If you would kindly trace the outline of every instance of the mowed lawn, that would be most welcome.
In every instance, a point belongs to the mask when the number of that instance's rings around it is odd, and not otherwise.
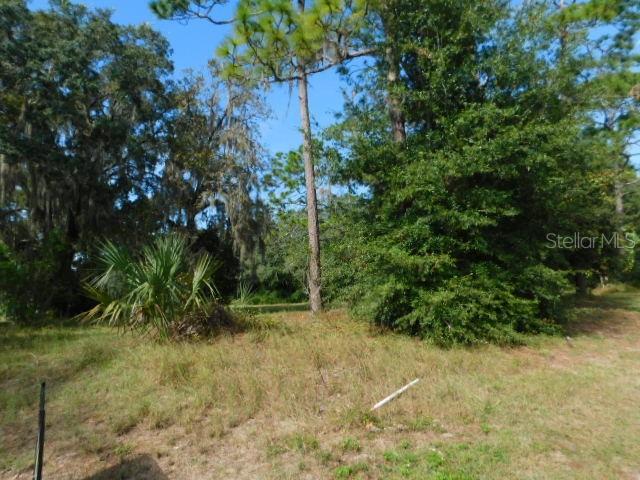
[[[439,349],[409,337],[377,332],[336,310],[315,318],[301,311],[258,316],[250,330],[199,344],[163,344],[101,328],[3,329],[0,335],[0,479],[30,479],[37,422],[38,381],[44,378],[48,384],[47,433],[44,474],[46,479],[340,479],[355,478],[378,479],[640,479],[640,300],[635,292],[625,292],[594,298],[575,311],[568,337],[532,337],[528,346]],[[373,414],[369,411],[372,405],[414,378],[422,379],[414,388]]]

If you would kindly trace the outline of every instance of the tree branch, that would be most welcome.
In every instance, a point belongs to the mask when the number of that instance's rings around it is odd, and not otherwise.
[[[378,52],[378,48],[367,48],[369,49],[364,49],[345,53],[328,63],[325,63],[313,68],[305,69],[305,75],[311,75],[328,70],[342,63],[361,57],[370,56]],[[274,75],[273,80],[269,83],[282,83],[286,82],[297,81],[301,79],[300,75],[295,74],[288,76],[278,76]]]
[[[228,25],[233,23],[237,20],[234,18],[227,20],[217,20],[210,16],[210,10],[205,13],[201,13],[201,12],[189,9],[184,16],[185,18],[194,17],[198,19],[206,20],[207,21],[214,25],[220,26],[224,25]]]

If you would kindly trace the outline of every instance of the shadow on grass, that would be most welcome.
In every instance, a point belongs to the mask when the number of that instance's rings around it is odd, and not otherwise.
[[[567,324],[567,332],[571,335],[592,335],[619,336],[640,331],[640,296],[636,291],[622,293],[618,292],[604,295],[594,295],[581,298],[576,301],[575,308],[576,316]]]
[[[108,365],[117,356],[117,346],[104,341],[102,332],[91,331],[92,336],[82,329],[53,328],[37,329],[25,327],[16,327],[0,333],[0,399],[0,420],[4,423],[3,428],[11,428],[15,437],[15,442],[18,447],[29,443],[31,433],[24,423],[24,419],[37,415],[39,385],[41,381],[47,381],[47,400],[55,400],[66,384]]]
[[[616,309],[621,309],[640,312],[640,293],[632,293],[613,293],[605,295],[593,296],[584,297],[578,301],[577,306],[585,308]]]
[[[129,458],[116,465],[100,471],[90,476],[84,478],[83,480],[168,480],[169,477],[162,471],[156,461],[149,455],[145,454]]]
[[[86,337],[87,330],[76,327],[59,327],[43,328],[12,326],[0,327],[0,341],[4,349],[33,350],[38,346],[47,347],[53,343],[66,342],[80,339]]]

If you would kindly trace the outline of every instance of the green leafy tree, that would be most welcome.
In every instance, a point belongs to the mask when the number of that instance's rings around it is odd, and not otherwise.
[[[233,293],[239,265],[255,269],[267,214],[258,194],[262,151],[253,132],[265,109],[256,91],[230,81],[221,81],[213,67],[210,78],[190,77],[175,81],[168,76],[172,70],[167,41],[147,25],[131,26],[113,24],[108,11],[94,10],[68,2],[53,2],[49,9],[30,11],[22,0],[11,0],[0,4],[0,240],[12,265],[18,266],[20,282],[2,282],[4,302],[20,302],[9,309],[14,317],[30,320],[46,313],[69,315],[87,307],[87,300],[81,295],[80,280],[91,265],[94,244],[105,238],[134,248],[145,244],[155,233],[177,229],[189,235],[194,250],[206,249],[224,259],[226,267],[218,273],[223,293]]]
[[[585,134],[586,102],[566,100],[580,90],[582,61],[567,44],[566,59],[557,60],[558,34],[552,20],[557,11],[538,4],[526,4],[513,11],[500,2],[455,2],[434,0],[427,2],[401,2],[397,22],[408,27],[398,29],[403,104],[408,134],[403,149],[396,148],[394,135],[384,135],[388,85],[387,73],[383,67],[362,78],[360,95],[346,105],[346,119],[334,129],[339,149],[343,151],[345,180],[366,190],[362,217],[331,251],[350,260],[354,273],[343,272],[335,277],[358,313],[378,324],[443,343],[517,342],[522,332],[550,331],[562,316],[563,299],[574,291],[573,281],[579,272],[596,272],[607,253],[606,247],[588,250],[551,248],[547,234],[597,236],[610,230],[611,223],[607,208],[606,169],[600,164],[602,144]]]
[[[262,239],[267,221],[266,208],[261,200],[259,178],[262,171],[262,149],[255,134],[259,120],[267,114],[260,95],[243,84],[220,80],[216,68],[213,64],[209,77],[193,74],[178,82],[173,89],[174,110],[167,125],[168,156],[163,168],[161,187],[156,199],[171,228],[183,230],[192,238],[216,236],[219,244],[232,246],[240,266],[248,270],[252,269],[262,247]],[[230,275],[223,284],[233,284],[233,277],[237,276],[237,268],[227,268],[223,270]]]
[[[638,153],[640,126],[640,100],[634,94],[634,89],[640,82],[640,56],[636,42],[640,28],[640,4],[635,1],[607,0],[591,0],[563,5],[553,19],[564,33],[563,42],[564,55],[578,59],[581,63],[573,62],[581,68],[580,92],[574,94],[584,105],[590,134],[603,149],[602,159],[610,174],[615,216],[615,230],[619,235],[622,244],[626,233],[634,230],[634,226],[628,222],[625,213],[625,199],[637,185],[637,176],[632,160]],[[609,269],[610,273],[617,274],[628,268],[635,260],[627,254],[631,250],[620,247],[617,252],[623,257],[618,259],[618,265]]]
[[[115,25],[106,11],[94,11],[66,2],[53,3],[50,10],[30,12],[22,1],[12,0],[0,6],[1,35],[0,102],[0,222],[2,239],[21,261],[30,262],[49,256],[50,237],[56,236],[55,261],[49,266],[59,288],[53,298],[44,295],[42,306],[68,312],[78,300],[78,268],[95,236],[107,231],[131,242],[153,230],[159,220],[150,207],[149,194],[156,182],[155,170],[164,151],[162,132],[167,104],[164,80],[171,70],[167,42],[147,26],[133,27]],[[40,291],[33,291],[35,297],[43,297]]]

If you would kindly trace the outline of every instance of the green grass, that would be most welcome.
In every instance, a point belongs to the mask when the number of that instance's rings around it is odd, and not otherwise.
[[[532,479],[635,478],[640,472],[640,414],[637,407],[640,390],[640,322],[638,295],[632,290],[592,298],[586,307],[578,309],[571,324],[571,337],[534,337],[528,346],[517,348],[482,347],[441,350],[402,335],[381,334],[335,310],[315,319],[306,313],[290,312],[254,317],[243,333],[222,335],[209,342],[166,344],[131,335],[123,337],[106,328],[53,327],[34,329],[3,328],[0,334],[0,478],[12,478],[21,471],[26,476],[33,457],[39,380],[48,381],[46,473],[54,478],[62,472],[81,479],[126,460],[130,472],[136,455],[151,456],[169,478],[280,478],[455,479],[528,478]],[[371,405],[417,376],[422,382],[372,415]]]
[[[583,299],[582,304],[588,307],[593,306],[600,308],[624,309],[634,311],[640,311],[640,291],[632,286],[621,284],[611,284],[601,288],[596,289],[590,297]]]
[[[362,474],[369,471],[369,465],[363,462],[347,465],[342,465],[336,468],[334,472],[335,479],[344,479],[358,477]]]
[[[341,449],[345,452],[360,452],[361,450],[361,446],[359,441],[355,438],[351,437],[346,437],[341,443]]]
[[[384,462],[381,469],[386,479],[445,480],[468,480],[484,477],[486,470],[490,467],[496,471],[504,471],[505,479],[509,477],[507,468],[512,462],[507,449],[487,443],[446,443],[436,442],[428,448],[415,449],[401,445],[396,449],[386,451],[383,455]]]

